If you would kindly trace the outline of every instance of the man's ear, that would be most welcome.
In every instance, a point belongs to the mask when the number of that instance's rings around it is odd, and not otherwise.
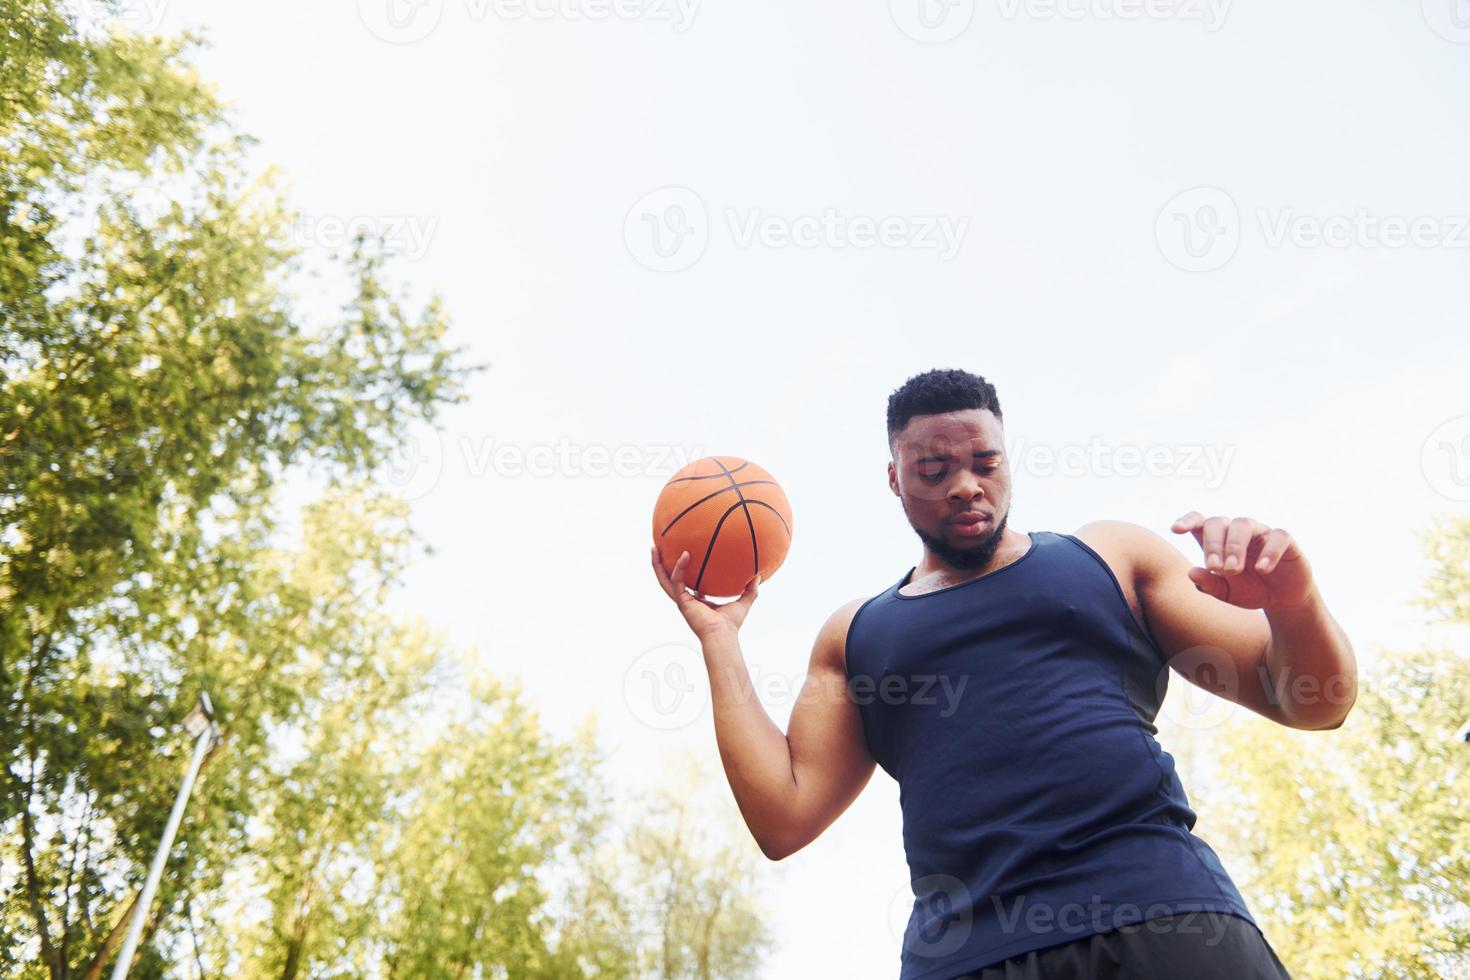
[[[899,491],[896,472],[896,466],[891,460],[887,465],[890,490],[896,497],[901,496]]]

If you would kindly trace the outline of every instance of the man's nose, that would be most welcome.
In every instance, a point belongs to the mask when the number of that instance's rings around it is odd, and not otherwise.
[[[960,503],[966,503],[978,496],[984,497],[985,492],[983,484],[974,474],[968,474],[957,481],[951,490],[950,500]]]

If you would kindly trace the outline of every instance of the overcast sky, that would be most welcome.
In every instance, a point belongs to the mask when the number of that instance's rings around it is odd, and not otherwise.
[[[965,367],[997,384],[1016,476],[1012,528],[1070,532],[1093,518],[1127,519],[1160,532],[1186,510],[1249,516],[1289,529],[1306,549],[1330,607],[1355,640],[1368,684],[1375,650],[1417,642],[1423,615],[1408,606],[1425,572],[1416,531],[1470,501],[1470,290],[1469,10],[1448,0],[1403,4],[1198,0],[898,0],[860,4],[673,0],[257,0],[138,0],[135,21],[204,29],[213,46],[199,60],[259,143],[257,159],[282,165],[303,215],[298,242],[322,254],[355,223],[389,235],[398,280],[446,299],[458,340],[491,365],[437,435],[423,434],[396,472],[434,555],[414,568],[401,601],[479,651],[488,669],[521,679],[557,733],[596,709],[624,787],[642,786],[682,747],[718,766],[703,668],[684,625],[647,568],[652,503],[681,463],[712,453],[749,457],[775,474],[794,505],[794,546],[753,610],[741,640],[773,717],[784,727],[819,624],[841,603],[891,586],[921,554],[886,480],[885,401],[909,375],[933,367]],[[818,841],[778,866],[769,904],[780,944],[768,977],[894,977],[909,898],[895,786],[880,770],[860,800]],[[1182,711],[1178,678],[1164,711]]]

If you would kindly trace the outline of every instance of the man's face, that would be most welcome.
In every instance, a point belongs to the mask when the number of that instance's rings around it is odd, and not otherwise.
[[[1010,469],[1004,453],[1002,425],[989,410],[973,409],[912,418],[894,440],[894,458],[889,465],[890,489],[899,497],[908,521],[928,549],[943,563],[955,569],[981,568],[991,560],[1003,537],[1010,504]],[[980,521],[958,517],[980,514]]]

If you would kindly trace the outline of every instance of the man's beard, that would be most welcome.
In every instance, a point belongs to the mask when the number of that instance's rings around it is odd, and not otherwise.
[[[1007,512],[990,534],[980,539],[976,545],[963,549],[954,547],[945,541],[911,525],[927,549],[943,564],[956,570],[976,570],[984,567],[992,560],[1001,543],[1008,519]]]

